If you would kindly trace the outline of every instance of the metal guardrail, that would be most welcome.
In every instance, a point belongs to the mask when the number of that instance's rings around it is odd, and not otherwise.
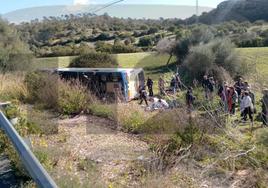
[[[0,112],[0,126],[5,132],[11,141],[18,153],[25,167],[29,173],[30,175],[36,183],[38,187],[43,188],[57,188],[57,186],[53,179],[50,176],[46,171],[32,152],[28,146],[17,132],[13,126],[1,111]]]

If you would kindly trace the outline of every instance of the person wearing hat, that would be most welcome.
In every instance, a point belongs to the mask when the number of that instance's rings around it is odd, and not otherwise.
[[[267,126],[268,124],[268,89],[265,89],[263,92],[263,98],[261,99],[262,107],[262,117],[263,125]]]

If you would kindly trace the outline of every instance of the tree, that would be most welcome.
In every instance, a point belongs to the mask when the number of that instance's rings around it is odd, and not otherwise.
[[[147,36],[140,38],[138,45],[138,46],[147,47],[154,45],[153,44],[153,42],[152,37],[148,36]]]
[[[191,79],[196,78],[201,79],[204,74],[212,74],[215,78],[219,79],[223,78],[222,75],[223,74],[232,76],[233,78],[237,75],[243,75],[247,71],[238,57],[235,51],[234,46],[229,39],[216,39],[207,44],[203,44],[196,46],[190,48],[189,53],[183,62],[183,66],[188,70],[187,75],[191,75]]]
[[[165,54],[169,54],[169,58],[166,64],[167,65],[169,64],[174,54],[174,46],[176,45],[176,41],[172,41],[168,39],[165,38],[165,39],[160,40],[157,45],[156,48],[158,52],[158,53]]]
[[[190,71],[190,75],[194,77],[195,78],[201,79],[203,75],[208,73],[210,71],[213,64],[215,60],[215,57],[211,49],[205,46],[201,45],[202,46],[199,46],[191,48],[189,55],[187,57],[184,62],[184,66]]]
[[[26,70],[32,67],[33,60],[33,56],[29,49],[28,45],[21,40],[20,36],[15,28],[6,22],[1,19],[0,20],[0,71],[6,72],[7,71],[15,71],[22,70],[20,71]]]

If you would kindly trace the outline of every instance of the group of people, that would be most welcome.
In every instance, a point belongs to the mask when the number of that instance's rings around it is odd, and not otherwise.
[[[253,121],[253,115],[256,109],[255,108],[255,96],[253,92],[252,92],[248,83],[248,82],[242,80],[242,78],[238,78],[240,79],[232,86],[229,86],[225,81],[223,85],[224,86],[220,86],[218,92],[219,97],[221,98],[221,102],[224,107],[225,111],[228,112],[233,115],[236,113],[236,107],[240,105],[240,109],[242,120],[246,121],[248,116],[252,123]]]
[[[151,111],[161,109],[167,109],[169,108],[169,104],[163,99],[155,97],[153,97],[152,85],[149,85],[148,87],[148,83],[152,82],[151,80],[150,82],[150,78],[148,78],[149,82],[147,80],[147,86],[149,91],[149,99],[147,94],[146,87],[144,86],[140,86],[139,92],[140,98],[140,104],[139,102],[140,106],[143,102],[144,101],[147,107],[147,109]],[[148,102],[148,100],[150,102],[150,106]]]
[[[163,96],[168,94],[167,93],[169,90],[172,94],[176,94],[176,92],[182,89],[182,83],[180,77],[178,73],[177,73],[173,75],[171,79],[169,84],[169,88],[166,88],[165,85],[166,83],[162,76],[161,75],[158,81],[158,84],[159,94]]]
[[[256,113],[255,102],[255,94],[251,91],[249,83],[240,78],[236,81],[234,85],[229,85],[225,81],[222,85],[215,81],[213,77],[210,77],[206,74],[201,82],[204,92],[204,96],[206,100],[213,100],[216,88],[218,88],[218,93],[217,93],[221,100],[221,103],[224,108],[225,112],[226,112],[234,116],[237,108],[241,108],[240,109],[242,120],[246,121],[248,117],[252,123],[253,121],[253,114]],[[148,88],[149,94],[148,98],[146,88],[145,86],[140,87],[139,94],[140,92],[140,105],[144,101],[146,105],[149,109],[166,109],[171,106],[163,99],[158,98],[154,97],[153,86],[154,83],[152,79],[148,77],[146,84]],[[158,81],[159,96],[163,96],[169,94],[166,92],[170,91],[173,95],[179,90],[181,90],[183,85],[180,78],[178,74],[174,74],[170,82],[170,88],[167,90],[165,86],[166,82],[161,75]],[[263,99],[261,100],[262,106],[262,116],[263,124],[267,126],[268,112],[268,90],[265,89]],[[194,102],[196,98],[193,93],[193,87],[188,87],[185,97],[186,104],[190,112],[193,110]],[[148,100],[151,104],[149,106]]]

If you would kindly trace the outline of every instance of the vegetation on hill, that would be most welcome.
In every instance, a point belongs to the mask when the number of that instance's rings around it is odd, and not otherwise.
[[[252,23],[244,21],[240,23],[235,21],[223,22],[214,25],[190,24],[178,19],[141,20],[137,19],[125,19],[113,18],[108,15],[94,16],[83,14],[85,15],[77,15],[67,16],[63,18],[51,17],[41,21],[33,21],[29,23],[22,23],[16,27],[24,41],[29,44],[31,50],[37,57],[68,56],[74,56],[94,51],[110,53],[114,54],[119,53],[129,53],[145,51],[153,51],[159,42],[163,39],[173,40],[181,38],[188,35],[195,37],[196,30],[203,27],[205,32],[211,36],[220,38],[229,37],[239,47],[259,47],[268,46],[268,38],[266,24],[263,20]],[[197,38],[195,40],[201,40]]]
[[[268,12],[267,14],[268,2],[265,0],[229,0],[221,3],[217,6],[217,8],[207,13],[203,13],[202,15],[197,18],[194,16],[188,19],[187,21],[191,23],[193,23],[198,19],[201,23],[208,24],[212,24],[219,23],[227,21],[232,21],[232,20],[236,21],[241,22],[247,21],[254,22],[258,20],[263,20],[268,21]]]

